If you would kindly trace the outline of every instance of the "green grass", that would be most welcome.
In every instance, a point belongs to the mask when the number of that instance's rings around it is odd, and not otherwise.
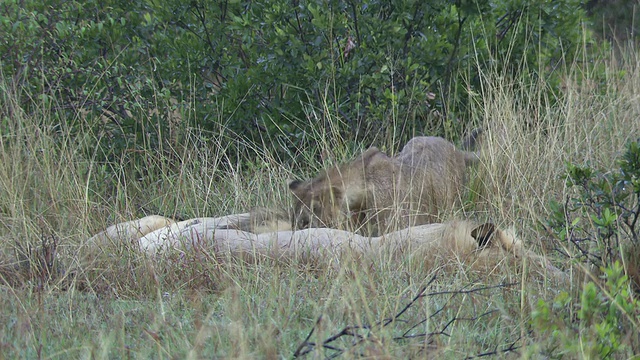
[[[545,358],[564,354],[569,358],[594,357],[587,347],[563,348],[530,321],[539,301],[551,302],[564,289],[574,298],[560,313],[569,316],[578,304],[583,278],[568,272],[572,283],[561,286],[515,262],[505,262],[489,274],[457,264],[434,264],[413,258],[344,260],[340,266],[318,259],[304,262],[246,258],[237,259],[205,251],[169,254],[155,259],[144,258],[127,244],[116,244],[106,253],[91,252],[83,241],[111,224],[138,217],[149,211],[177,217],[215,216],[245,211],[254,206],[279,206],[288,202],[285,180],[291,177],[305,177],[298,169],[319,169],[316,155],[322,153],[328,164],[348,157],[367,144],[345,144],[336,133],[317,131],[318,148],[301,149],[307,160],[287,169],[267,151],[249,148],[247,159],[228,159],[224,147],[244,146],[233,142],[223,127],[213,134],[185,128],[176,141],[168,140],[159,152],[142,143],[144,157],[104,163],[96,161],[95,146],[99,139],[91,132],[73,133],[54,117],[55,103],[39,101],[38,97],[10,87],[7,78],[0,82],[0,287],[0,358],[290,358],[313,330],[308,341],[320,344],[349,326],[370,327],[356,332],[367,336],[358,342],[354,335],[340,337],[332,345],[344,349],[343,358],[430,358],[457,359],[495,352],[497,357]],[[636,104],[640,83],[639,62],[632,57],[619,64],[604,58],[595,63],[568,68],[564,90],[551,102],[541,101],[550,95],[544,82],[529,84],[486,73],[485,88],[479,96],[476,117],[486,119],[477,125],[486,129],[481,164],[473,171],[471,205],[452,216],[477,218],[515,227],[528,247],[555,260],[551,237],[541,228],[550,199],[562,199],[568,193],[563,181],[566,161],[609,169],[626,144],[640,135],[640,107]],[[43,239],[57,239],[59,268],[52,280],[37,270]],[[426,285],[428,295],[416,301],[402,316],[384,327],[379,324],[397,315]],[[632,336],[618,356],[625,359],[639,349]],[[335,354],[334,350],[318,347],[311,357]],[[244,168],[238,166],[240,160],[253,165]],[[557,266],[572,270],[559,260]]]
[[[323,315],[310,340],[317,343],[327,339],[347,326],[373,324],[397,314],[425,284],[430,274],[417,272],[407,273],[405,277],[385,277],[392,272],[384,268],[361,271],[356,267],[319,273],[296,267],[265,264],[261,265],[244,265],[228,275],[227,283],[216,290],[165,290],[160,284],[157,294],[133,298],[73,291],[36,293],[23,291],[2,296],[4,321],[3,352],[11,357],[37,358],[39,352],[46,357],[137,357],[141,358],[228,357],[256,358],[290,356]],[[419,301],[395,323],[383,328],[373,327],[370,332],[373,339],[364,344],[365,350],[402,357],[421,354],[423,345],[428,345],[452,359],[471,354],[468,349],[488,350],[495,346],[516,341],[520,334],[518,313],[508,309],[496,309],[494,304],[518,302],[518,287],[491,289],[465,295],[435,295]],[[473,285],[473,280],[441,279],[429,288],[428,292],[447,291],[461,283]],[[428,322],[414,328],[409,335],[446,331],[447,335],[420,336],[399,341],[392,338],[400,337],[414,325],[427,318]],[[348,346],[354,339],[349,336],[333,345]],[[446,324],[455,317],[462,318],[447,328]],[[441,308],[445,310],[433,316],[434,311]]]

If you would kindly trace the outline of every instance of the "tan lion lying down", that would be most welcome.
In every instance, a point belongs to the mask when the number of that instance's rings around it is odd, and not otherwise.
[[[245,223],[249,213],[215,218],[198,218],[180,222],[155,215],[115,225],[89,239],[90,244],[98,245],[107,241],[132,241],[141,251],[150,255],[159,254],[170,249],[184,250],[194,247],[203,247],[211,249],[217,253],[262,255],[278,259],[299,259],[325,257],[334,258],[346,253],[372,256],[383,254],[394,256],[405,254],[427,260],[444,259],[458,260],[463,262],[496,264],[505,259],[529,259],[532,264],[551,273],[555,277],[564,277],[563,273],[541,257],[524,249],[520,240],[510,231],[500,229],[490,223],[478,225],[470,221],[455,221],[417,226],[394,232],[378,237],[366,237],[350,232],[327,228],[315,228],[293,231],[285,231],[257,234],[233,228],[240,224]]]

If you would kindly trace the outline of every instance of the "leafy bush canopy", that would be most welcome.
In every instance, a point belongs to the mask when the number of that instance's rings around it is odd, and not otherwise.
[[[221,126],[233,134],[261,145],[267,138],[287,149],[306,144],[313,128],[334,132],[348,139],[374,141],[377,136],[384,138],[410,137],[414,133],[445,133],[465,127],[470,117],[467,107],[481,87],[481,72],[492,67],[514,74],[535,78],[553,76],[553,70],[574,55],[583,42],[585,14],[579,1],[480,1],[406,0],[397,2],[369,1],[241,1],[232,0],[156,1],[9,1],[0,7],[0,57],[4,76],[13,78],[16,85],[50,100],[60,119],[76,127],[88,126],[107,141],[101,146],[107,154],[118,154],[142,141],[160,142],[160,133],[178,134],[185,125],[215,130]],[[327,119],[334,115],[343,120],[337,125]]]

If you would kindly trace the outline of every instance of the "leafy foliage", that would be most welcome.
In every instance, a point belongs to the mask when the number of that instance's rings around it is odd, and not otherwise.
[[[92,129],[99,140],[97,148],[106,154],[119,155],[137,141],[151,140],[158,144],[158,131],[167,127],[160,121],[143,121],[159,117],[147,115],[171,95],[164,83],[165,79],[155,77],[159,59],[153,55],[163,43],[153,39],[162,39],[161,35],[155,33],[156,22],[150,17],[148,6],[142,2],[111,1],[106,3],[95,1],[80,2],[72,1],[37,2],[33,1],[8,1],[3,3],[0,18],[2,69],[5,78],[12,77],[14,87],[25,93],[23,107],[28,109],[43,103],[50,108],[53,116],[77,129],[84,128]],[[38,97],[40,101],[34,101],[33,97]]]
[[[592,280],[586,283],[580,292],[580,303],[576,304],[570,295],[563,291],[551,305],[541,300],[533,314],[532,323],[535,329],[553,336],[550,348],[545,350],[551,355],[563,355],[602,358],[617,358],[637,353],[640,348],[640,339],[637,333],[638,321],[640,314],[640,303],[632,288],[640,289],[640,240],[639,236],[640,198],[640,147],[638,141],[628,143],[626,150],[617,163],[617,169],[609,171],[600,171],[588,166],[567,165],[567,186],[576,191],[562,204],[554,201],[548,224],[556,235],[557,245],[562,253],[579,261],[582,268]],[[567,308],[572,309],[573,314],[565,312]],[[597,268],[599,272],[589,271]]]
[[[559,63],[572,56],[583,40],[581,23],[586,19],[579,1],[527,1],[407,0],[391,3],[372,0],[357,2],[347,0],[269,1],[200,0],[190,1],[57,1],[9,0],[0,7],[0,48],[2,72],[14,79],[15,86],[49,100],[60,120],[92,129],[100,141],[99,147],[108,158],[134,150],[146,141],[161,147],[162,136],[180,142],[181,129],[192,125],[216,130],[220,127],[260,146],[294,148],[315,141],[308,136],[318,129],[353,140],[410,137],[414,132],[444,133],[464,127],[469,103],[481,88],[481,72],[492,66],[535,79],[548,76]]]
[[[561,292],[551,304],[540,300],[532,314],[532,326],[540,333],[550,337],[547,349],[543,349],[545,355],[556,358],[564,355],[603,359],[610,358],[625,358],[636,353],[640,346],[640,339],[637,334],[638,320],[640,316],[640,302],[629,290],[629,279],[624,273],[624,269],[618,261],[603,269],[603,285],[589,282],[582,289],[579,303],[575,303],[571,296],[566,292]]]
[[[590,167],[568,164],[567,186],[577,189],[573,196],[569,196],[564,204],[552,203],[552,211],[548,224],[557,236],[560,246],[564,248],[563,253],[576,257],[596,266],[596,268],[610,266],[616,262],[624,259],[630,269],[639,267],[636,253],[625,258],[623,248],[636,249],[640,243],[640,147],[637,141],[630,143],[618,163],[619,167],[616,171],[600,172]]]

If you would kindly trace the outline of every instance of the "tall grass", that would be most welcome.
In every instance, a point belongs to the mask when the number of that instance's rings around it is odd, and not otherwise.
[[[367,356],[385,358],[432,357],[459,358],[493,352],[540,356],[545,339],[530,332],[530,312],[537,300],[552,298],[560,289],[540,276],[528,275],[521,265],[506,261],[488,275],[463,266],[427,267],[409,258],[394,262],[347,259],[339,266],[318,261],[284,263],[267,259],[236,259],[206,251],[169,254],[163,258],[146,259],[127,244],[115,244],[104,253],[94,254],[85,246],[85,239],[110,224],[153,212],[183,218],[243,212],[254,206],[281,206],[288,201],[285,179],[301,175],[296,168],[312,169],[349,157],[367,144],[348,144],[330,127],[317,130],[315,148],[306,149],[295,169],[285,169],[267,149],[228,153],[227,147],[247,147],[223,127],[208,133],[184,127],[177,138],[163,143],[161,150],[142,143],[144,156],[112,162],[98,161],[95,145],[103,140],[99,132],[74,130],[58,119],[55,100],[13,88],[8,79],[0,79],[0,261],[1,324],[0,352],[9,358],[184,358],[273,358],[290,357],[313,329],[308,341],[319,345],[348,326],[357,326],[331,345],[345,349],[344,358]],[[640,84],[637,61],[633,56],[620,61],[605,56],[592,63],[575,65],[566,70],[564,88],[554,95],[543,80],[531,84],[496,73],[486,73],[476,112],[485,131],[482,141],[482,158],[470,182],[473,203],[467,211],[452,216],[469,216],[515,227],[528,246],[545,248],[546,234],[541,230],[550,198],[563,199],[565,162],[588,163],[607,169],[626,144],[640,134],[638,91]],[[56,238],[60,270],[51,282],[38,269],[38,251],[49,238]],[[428,294],[390,325],[382,326],[383,320],[394,317],[426,285]],[[331,355],[335,350],[319,347],[314,355]],[[243,153],[246,158],[229,158],[229,153]],[[317,121],[317,115],[309,111],[309,121]],[[339,117],[330,119],[339,128]]]
[[[603,169],[610,169],[621,152],[630,141],[637,139],[640,133],[638,98],[638,79],[637,61],[632,58],[621,61],[606,56],[584,63],[575,64],[567,70],[560,93],[553,93],[548,84],[541,80],[532,83],[508,78],[496,73],[485,74],[484,88],[478,112],[484,120],[481,126],[487,129],[481,164],[477,170],[476,185],[480,198],[488,205],[484,208],[491,215],[510,223],[516,223],[527,233],[535,232],[536,224],[543,222],[550,199],[562,199],[566,196],[565,180],[567,162]]]

